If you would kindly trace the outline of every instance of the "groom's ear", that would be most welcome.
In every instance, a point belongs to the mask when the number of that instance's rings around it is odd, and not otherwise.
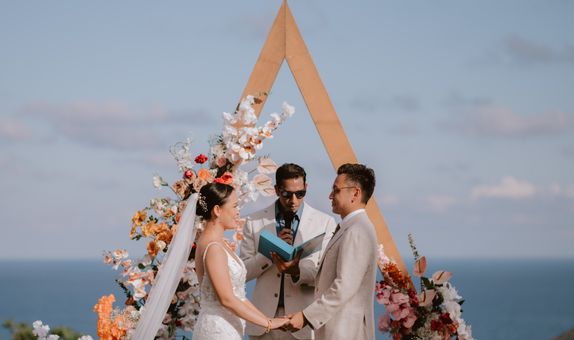
[[[358,185],[355,190],[353,195],[354,199],[355,200],[361,203],[362,203],[362,190]]]

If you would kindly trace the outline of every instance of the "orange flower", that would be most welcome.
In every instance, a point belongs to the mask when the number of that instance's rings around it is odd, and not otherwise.
[[[148,253],[153,257],[155,257],[160,249],[159,245],[153,240],[148,243],[147,248]]]
[[[164,222],[158,225],[158,226],[156,239],[164,242],[168,245],[171,241],[173,236],[171,231]]]
[[[135,215],[132,218],[132,223],[136,225],[140,225],[146,219],[147,215],[146,211],[142,210],[138,211],[137,211]]]
[[[383,272],[384,278],[392,281],[396,285],[401,288],[408,288],[410,285],[410,280],[408,275],[403,275],[396,265],[397,264],[391,263],[387,263],[383,268]]]
[[[233,183],[233,176],[230,172],[226,172],[220,177],[215,179],[214,182],[225,184],[229,184],[228,185]]]
[[[182,198],[186,197],[189,193],[191,190],[190,182],[187,180],[183,179],[175,182],[172,186],[172,188],[176,194]],[[168,210],[168,212],[166,212],[166,214],[172,211]]]
[[[125,330],[122,330],[119,324],[119,320],[116,318],[113,323],[111,319],[112,307],[114,300],[115,302],[115,297],[112,293],[111,295],[101,297],[98,302],[93,309],[98,315],[97,328],[97,333],[100,339],[105,340],[113,340],[120,339],[121,336],[125,335]],[[116,319],[118,322],[116,324]]]
[[[147,218],[147,214],[145,210],[141,210],[136,212],[132,218],[132,227],[130,231],[130,238],[132,238],[133,239],[136,235],[136,231],[137,227],[141,225],[145,220]]]
[[[155,222],[148,222],[148,223],[141,227],[142,235],[145,237],[147,237],[156,233],[157,229],[157,224],[156,226]]]
[[[197,176],[201,179],[205,181],[209,181],[213,179],[213,177],[210,171],[206,169],[200,169],[198,172]]]
[[[112,338],[110,339],[120,339],[126,335],[126,331],[123,326],[124,325],[123,318],[123,317],[119,315],[114,318],[113,325],[112,323],[110,331]]]

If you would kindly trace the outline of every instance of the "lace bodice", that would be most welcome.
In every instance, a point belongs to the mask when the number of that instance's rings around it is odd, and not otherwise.
[[[228,260],[227,263],[229,270],[234,295],[241,299],[245,299],[246,295],[245,285],[246,273],[246,269],[242,261],[236,256],[231,255],[226,247],[217,242],[209,243],[204,251],[203,262],[204,273],[201,285],[201,301],[202,307],[216,303],[219,305],[218,297],[207,273],[205,262],[205,257],[210,246],[217,245],[221,247],[226,251]]]
[[[212,242],[207,245],[204,252],[203,261],[204,275],[200,286],[201,290],[201,311],[193,333],[193,339],[198,340],[219,339],[241,339],[245,328],[245,321],[220,304],[217,294],[208,275],[205,263],[205,258],[209,248],[214,245],[223,248],[227,255],[227,263],[231,282],[234,295],[241,300],[245,299],[246,295],[245,285],[246,273],[246,269],[242,261],[238,257],[231,254],[227,248],[218,242]]]

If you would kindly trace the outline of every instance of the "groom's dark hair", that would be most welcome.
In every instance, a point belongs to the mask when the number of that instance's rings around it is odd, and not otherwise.
[[[375,175],[373,169],[369,168],[362,164],[355,164],[347,163],[342,165],[338,168],[337,173],[339,175],[345,174],[348,180],[351,181],[360,186],[362,193],[361,201],[366,204],[372,195],[373,194],[376,181],[375,180]]]
[[[285,180],[302,177],[305,184],[306,182],[306,173],[304,169],[300,166],[296,164],[292,163],[286,163],[277,168],[275,176],[276,178],[276,185],[280,187],[284,183],[281,183]]]

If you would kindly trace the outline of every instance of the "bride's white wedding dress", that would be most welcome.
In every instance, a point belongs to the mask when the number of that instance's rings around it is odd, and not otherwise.
[[[204,250],[203,263],[204,273],[201,285],[201,311],[194,329],[193,334],[193,340],[223,340],[221,339],[242,340],[245,326],[245,321],[220,304],[215,290],[209,278],[205,265],[205,256],[210,246],[214,245],[222,247],[226,252],[228,260],[227,262],[234,295],[243,301],[246,297],[245,282],[247,272],[243,261],[229,252],[229,250],[219,242],[210,242]]]

